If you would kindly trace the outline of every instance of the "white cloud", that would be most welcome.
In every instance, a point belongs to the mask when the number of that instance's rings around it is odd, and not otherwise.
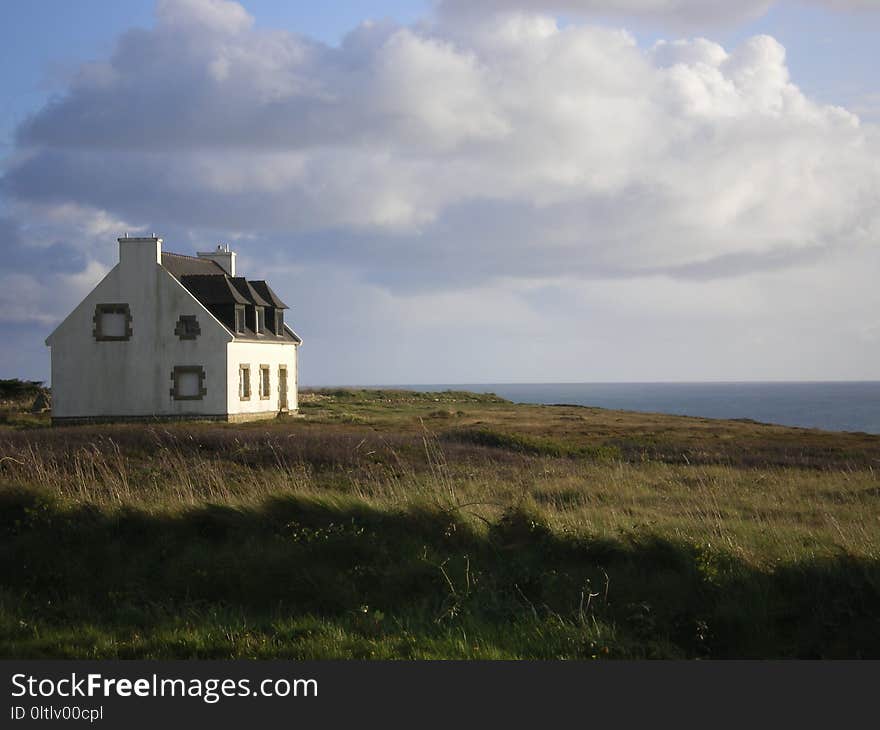
[[[12,207],[12,211],[18,220],[25,220],[29,222],[27,234],[21,244],[33,247],[46,248],[60,241],[74,248],[94,254],[96,245],[109,241],[113,241],[123,233],[143,233],[146,227],[135,225],[115,216],[104,210],[71,202],[64,202],[55,204],[22,202]]]
[[[239,3],[228,0],[158,0],[156,13],[159,24],[172,30],[191,29],[207,29],[220,34],[234,34],[242,32],[252,27],[253,19]]]
[[[19,273],[0,273],[0,322],[35,323],[47,327],[56,323],[72,309],[110,270],[106,267],[92,260],[83,271],[66,274],[53,273],[46,276],[42,276]]]
[[[469,0],[440,0],[437,4],[439,15],[454,18],[468,18],[472,23],[475,18],[502,13],[563,13],[581,17],[620,18],[657,22],[683,29],[704,29],[708,27],[727,26],[758,18],[784,0],[483,0],[476,2]],[[804,3],[823,6],[832,10],[861,11],[868,12],[880,10],[877,0],[800,0]]]
[[[728,0],[485,0],[475,3],[464,0],[441,0],[438,7],[441,13],[470,16],[502,12],[567,13],[579,15],[617,16],[664,20],[684,27],[698,27],[707,24],[730,24],[758,17],[768,10],[777,0],[739,0],[735,3]]]
[[[507,257],[498,274],[525,276],[558,268],[588,276],[686,270],[721,275],[728,257],[778,260],[803,249],[851,246],[876,230],[878,209],[877,131],[843,109],[821,105],[807,98],[790,78],[782,46],[771,37],[757,36],[730,50],[704,39],[678,40],[643,49],[625,32],[590,26],[561,28],[548,16],[517,14],[476,26],[360,27],[336,50],[288,33],[257,29],[235,3],[163,0],[157,29],[127,34],[96,85],[78,85],[20,128],[21,160],[7,171],[5,189],[17,200],[107,211],[113,218],[157,225],[271,233],[343,230],[354,267],[365,257],[384,266],[403,255],[447,256],[450,244],[473,260]],[[437,287],[456,287],[455,263],[447,260],[435,269]]]
[[[278,287],[311,326],[304,334],[314,353],[333,346],[350,349],[323,359],[325,382],[354,362],[362,363],[361,380],[404,379],[421,364],[425,379],[476,379],[484,362],[501,363],[491,378],[613,378],[614,363],[632,363],[619,377],[636,377],[644,347],[662,348],[671,323],[690,322],[691,331],[675,331],[682,342],[710,342],[719,355],[687,352],[695,373],[730,364],[733,343],[746,348],[809,316],[815,292],[843,285],[852,291],[816,321],[826,328],[849,316],[859,348],[880,348],[858,302],[880,230],[880,132],[853,113],[809,99],[790,76],[783,46],[763,35],[730,49],[706,39],[669,40],[645,49],[626,31],[591,25],[560,26],[550,16],[520,11],[465,24],[452,13],[412,27],[365,23],[334,49],[295,34],[261,28],[235,3],[204,0],[162,0],[155,29],[128,32],[110,59],[86,66],[66,93],[23,124],[1,184],[30,244],[77,240],[91,252],[112,250],[115,236],[126,230],[157,230],[172,248],[203,242],[235,233],[248,237],[241,253],[270,277],[294,260],[302,272]],[[3,281],[27,310],[7,309],[19,320],[36,307],[31,293],[69,284],[24,270]],[[733,17],[762,11],[769,3],[700,3],[704,11]],[[449,355],[435,374],[435,342],[451,335],[475,363]],[[616,10],[688,13],[693,2],[633,2]],[[761,358],[764,375],[784,372],[781,345]],[[545,359],[567,364],[550,376],[528,348],[540,340]],[[675,343],[657,377],[674,377]],[[61,301],[48,296],[39,316],[62,309]],[[600,4],[571,1],[559,9],[601,9]],[[786,352],[814,352],[787,339]],[[588,360],[594,369],[578,377],[577,367]],[[855,372],[835,359],[835,372]]]
[[[825,6],[835,10],[866,11],[878,11],[880,8],[876,0],[807,0],[812,3]]]
[[[453,294],[435,293],[394,294],[333,269],[267,270],[287,289],[281,293],[293,303],[292,319],[306,326],[302,365],[303,383],[505,382],[588,381],[596,380],[805,379],[843,378],[876,379],[876,364],[880,349],[875,313],[880,306],[880,290],[871,283],[880,261],[880,253],[874,249],[850,258],[824,258],[793,269],[714,281],[673,281],[661,276],[584,282],[578,279],[505,279]]]

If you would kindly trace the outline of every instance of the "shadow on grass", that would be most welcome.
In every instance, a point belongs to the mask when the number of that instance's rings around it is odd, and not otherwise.
[[[273,499],[254,509],[214,505],[167,513],[65,505],[35,490],[0,490],[0,654],[6,657],[65,656],[304,656],[573,657],[880,657],[880,564],[847,556],[760,571],[722,552],[641,534],[616,540],[579,538],[553,532],[530,512],[509,511],[486,530],[475,529],[456,512],[425,504],[401,512],[379,511],[352,500]]]

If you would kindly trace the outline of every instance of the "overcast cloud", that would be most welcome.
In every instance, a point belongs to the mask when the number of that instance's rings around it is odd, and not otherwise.
[[[707,28],[732,25],[760,17],[771,8],[784,2],[810,4],[835,10],[850,11],[880,11],[877,0],[481,0],[477,3],[470,0],[437,0],[437,7],[441,15],[473,18],[479,15],[489,15],[501,12],[562,13],[583,17],[600,16],[615,18],[626,18],[638,21],[658,21],[673,27],[690,30],[703,30]]]
[[[498,0],[479,4],[506,12],[465,20],[459,0],[446,0],[435,17],[413,27],[366,23],[333,48],[286,31],[258,28],[241,5],[223,0],[159,0],[156,28],[125,33],[111,58],[83,65],[70,89],[21,125],[0,186],[11,213],[0,224],[5,244],[22,262],[2,277],[4,319],[55,322],[113,263],[118,233],[157,230],[170,249],[188,251],[230,238],[254,274],[268,275],[296,308],[294,316],[310,349],[303,352],[306,381],[637,379],[737,377],[866,377],[880,348],[871,308],[880,303],[862,272],[875,262],[880,222],[880,132],[852,111],[811,101],[789,75],[785,49],[770,36],[756,36],[731,49],[702,38],[663,41],[644,49],[624,30],[583,22],[563,26],[540,10],[614,12],[729,24],[765,11],[771,2],[710,2],[691,0],[562,0],[556,3]],[[437,356],[437,337],[456,338],[447,355]],[[653,378],[643,366],[647,351],[657,353]],[[835,300],[819,309],[815,291]],[[859,7],[866,3],[827,1],[829,5]]]

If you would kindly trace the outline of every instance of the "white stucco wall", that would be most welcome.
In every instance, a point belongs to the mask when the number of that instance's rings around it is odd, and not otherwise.
[[[77,307],[47,340],[52,350],[53,417],[169,416],[190,414],[219,415],[227,413],[227,344],[233,336],[157,261],[162,241],[121,243],[121,261]],[[96,341],[93,336],[95,305],[99,303],[128,303],[132,318],[132,335],[129,341]],[[206,394],[201,400],[174,400],[171,395],[173,366],[197,365],[204,367]],[[196,314],[201,332],[195,340],[180,340],[173,330],[181,314]]]
[[[248,342],[237,340],[227,344],[227,381],[229,410],[230,414],[248,414],[278,412],[280,405],[279,378],[279,365],[287,365],[288,410],[293,411],[298,408],[297,393],[297,347],[292,343],[270,343]],[[251,396],[249,400],[241,400],[239,394],[239,369],[242,364],[250,365]],[[260,365],[270,365],[270,399],[260,399]]]

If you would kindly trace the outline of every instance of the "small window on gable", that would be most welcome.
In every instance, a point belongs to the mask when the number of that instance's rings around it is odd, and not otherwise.
[[[235,333],[243,333],[245,329],[245,309],[243,305],[235,305]]]
[[[125,303],[101,303],[96,305],[93,321],[94,325],[93,336],[96,341],[128,341],[132,335],[132,320],[129,305]]]
[[[270,399],[270,366],[266,364],[260,365],[260,399]]]
[[[175,366],[171,374],[172,386],[170,393],[174,400],[201,400],[207,393],[205,385],[205,374],[203,366]]]
[[[250,369],[250,365],[246,365],[240,365],[239,378],[239,396],[241,400],[249,400],[251,396]]]
[[[182,340],[193,340],[197,338],[200,333],[200,329],[196,315],[181,315],[175,327],[175,334]]]

